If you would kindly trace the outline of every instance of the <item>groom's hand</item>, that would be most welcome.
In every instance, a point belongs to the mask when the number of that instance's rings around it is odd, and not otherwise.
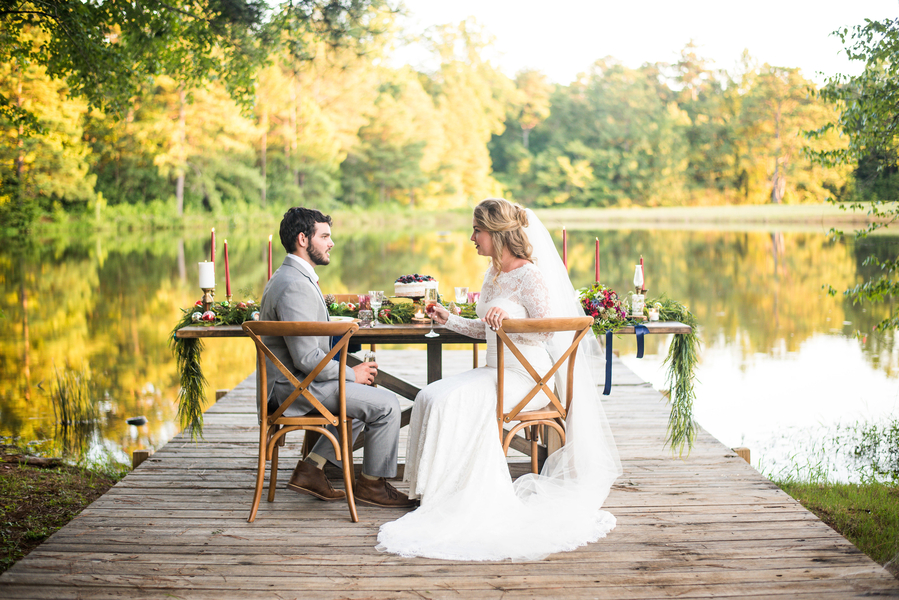
[[[374,381],[375,377],[377,374],[377,363],[373,362],[366,362],[352,367],[355,374],[355,382],[364,385],[371,385]]]

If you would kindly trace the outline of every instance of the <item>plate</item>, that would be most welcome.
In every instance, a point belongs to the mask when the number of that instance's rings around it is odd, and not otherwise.
[[[331,322],[352,322],[356,321],[356,319],[352,317],[348,316],[331,316],[330,319]]]

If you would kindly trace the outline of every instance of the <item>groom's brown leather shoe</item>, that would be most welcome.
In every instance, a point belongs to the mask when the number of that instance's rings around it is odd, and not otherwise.
[[[335,490],[332,486],[322,470],[317,468],[313,465],[300,460],[297,464],[289,481],[286,487],[291,490],[300,493],[311,495],[322,500],[329,501],[345,499],[346,495],[343,490]]]
[[[371,480],[361,476],[356,479],[353,491],[356,501],[363,504],[387,508],[410,508],[418,505],[418,501],[409,499],[407,495],[397,490],[383,478]]]

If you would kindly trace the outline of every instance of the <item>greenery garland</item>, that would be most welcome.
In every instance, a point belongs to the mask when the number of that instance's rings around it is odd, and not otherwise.
[[[675,335],[663,364],[667,366],[666,380],[668,387],[667,401],[671,408],[668,427],[668,436],[666,442],[682,456],[686,446],[688,451],[692,449],[698,425],[693,418],[693,403],[696,397],[694,388],[695,374],[699,359],[700,342],[697,332],[698,323],[694,315],[683,304],[663,296],[646,303],[660,310],[660,321],[675,321],[691,326],[691,333]]]
[[[230,303],[226,301],[212,304],[210,311],[203,311],[201,301],[188,309],[182,309],[183,316],[173,330],[170,339],[170,346],[176,359],[179,372],[180,386],[178,397],[178,420],[183,430],[187,430],[195,441],[203,437],[203,412],[206,402],[206,389],[208,382],[203,374],[200,360],[203,347],[202,339],[196,338],[178,338],[175,333],[183,327],[190,326],[241,325],[244,321],[255,319],[258,314],[258,307],[253,299],[244,302]]]

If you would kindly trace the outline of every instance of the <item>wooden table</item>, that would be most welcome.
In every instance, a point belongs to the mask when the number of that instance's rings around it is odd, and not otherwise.
[[[381,324],[372,328],[360,328],[353,336],[353,341],[364,344],[425,344],[427,348],[427,379],[429,384],[442,378],[442,345],[447,344],[461,344],[484,343],[484,341],[466,336],[450,330],[444,326],[435,324],[433,330],[440,335],[432,338],[424,337],[431,329],[430,325],[420,324],[398,324],[394,325]],[[227,326],[189,326],[179,329],[176,334],[178,338],[220,338],[247,337],[240,325]],[[420,388],[380,369],[374,383],[410,400],[414,400]],[[646,322],[645,324],[650,334],[685,334],[691,331],[690,326],[677,322]],[[513,442],[511,447],[530,455],[530,444],[521,438],[520,443]],[[411,408],[407,408],[401,414],[401,426],[407,426],[411,417]],[[635,331],[633,325],[619,329],[616,334],[633,335]],[[347,358],[349,366],[359,365],[360,360],[349,354]],[[353,449],[361,447],[364,438],[360,435]]]
[[[425,344],[427,348],[427,382],[431,383],[442,378],[442,346],[446,344],[457,344],[484,343],[484,340],[472,338],[448,329],[444,326],[435,324],[433,330],[440,335],[432,338],[424,337],[431,329],[430,325],[420,324],[380,324],[373,328],[359,328],[353,336],[353,341],[365,344]],[[189,326],[179,329],[176,334],[180,338],[210,338],[247,337],[240,325],[227,325],[225,326]],[[690,326],[677,322],[645,322],[650,334],[682,334],[691,332]],[[618,330],[616,334],[634,334],[634,326],[627,326]]]

